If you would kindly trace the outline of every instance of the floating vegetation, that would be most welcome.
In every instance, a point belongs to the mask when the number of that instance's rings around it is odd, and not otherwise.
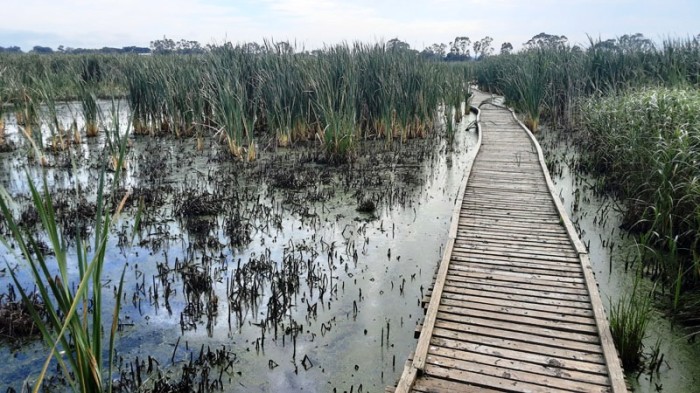
[[[21,345],[22,341],[28,338],[39,337],[40,331],[35,322],[32,313],[32,309],[35,310],[39,317],[44,321],[47,315],[46,311],[38,293],[28,293],[28,300],[31,304],[31,308],[26,306],[23,299],[17,299],[17,292],[12,284],[10,284],[6,293],[0,294],[0,339],[8,342],[15,346]]]

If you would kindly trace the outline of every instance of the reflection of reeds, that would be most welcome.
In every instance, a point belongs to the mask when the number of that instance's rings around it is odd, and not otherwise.
[[[50,351],[33,390],[39,391],[51,361],[54,357],[67,382],[74,391],[92,392],[111,391],[113,358],[124,271],[124,267],[116,295],[109,336],[107,352],[103,351],[104,332],[102,322],[104,304],[102,298],[102,270],[105,258],[109,229],[121,210],[128,195],[116,206],[114,216],[109,216],[110,204],[104,197],[104,169],[100,177],[97,199],[97,212],[94,230],[94,244],[88,253],[88,243],[78,234],[75,250],[69,252],[65,239],[59,227],[46,178],[43,184],[43,191],[38,190],[31,178],[27,178],[33,203],[43,227],[44,234],[48,240],[53,258],[47,259],[37,237],[21,229],[15,221],[9,206],[9,198],[3,189],[0,198],[0,207],[14,242],[29,266],[33,280],[45,306],[43,310],[38,309],[31,300],[32,295],[24,291],[14,270],[9,268],[11,275]],[[73,285],[69,269],[74,265],[78,267],[79,274],[77,286]],[[123,148],[119,161],[123,161]],[[119,174],[117,169],[116,180]]]
[[[5,124],[4,113],[3,115],[1,108],[0,110],[0,146],[6,145],[5,144],[5,140],[6,136],[5,131]],[[0,107],[3,105],[0,101]]]

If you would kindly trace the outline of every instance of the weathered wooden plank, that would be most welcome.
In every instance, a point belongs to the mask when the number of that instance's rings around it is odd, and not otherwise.
[[[505,299],[498,297],[492,297],[490,293],[480,294],[476,293],[466,293],[463,291],[455,291],[445,288],[443,291],[442,304],[448,305],[455,304],[459,304],[459,302],[470,302],[481,303],[498,307],[503,307],[516,308],[520,310],[538,311],[562,315],[562,319],[569,320],[567,316],[578,316],[587,318],[593,321],[594,315],[590,308],[582,307],[571,307],[567,305],[559,304],[547,304],[539,302],[534,302],[530,299],[520,300],[515,302],[513,298]],[[533,316],[535,314],[527,314]]]
[[[575,262],[577,259],[569,256],[559,255],[555,255],[555,252],[544,249],[540,251],[535,249],[526,249],[520,250],[504,246],[477,244],[468,244],[458,238],[460,242],[459,246],[455,246],[453,253],[465,257],[470,257],[479,258],[483,260],[491,260],[509,262],[518,262],[528,267],[535,268],[541,264],[548,264],[552,266],[561,266],[560,270],[581,272],[580,263]]]
[[[503,312],[485,310],[485,306],[471,305],[462,305],[461,307],[448,305],[440,305],[439,308],[440,313],[438,318],[447,321],[455,321],[463,323],[469,323],[470,318],[477,317],[502,322],[518,324],[528,331],[535,333],[541,328],[587,335],[593,335],[597,333],[595,325],[589,324],[581,324],[573,322],[566,322],[550,319],[510,314]]]
[[[525,362],[548,367],[579,371],[590,374],[607,377],[607,368],[602,364],[562,358],[552,356],[548,353],[533,353],[468,342],[435,336],[431,339],[431,344],[447,348],[453,348],[462,352],[483,354],[506,359],[517,360],[521,360]]]
[[[541,231],[529,230],[523,227],[498,227],[488,223],[470,222],[464,220],[460,222],[460,231],[463,231],[475,233],[493,233],[503,235],[512,235],[514,238],[520,236],[525,236],[545,238],[559,238],[564,234],[559,231]]]
[[[548,326],[555,329],[581,332],[589,334],[596,334],[597,331],[594,318],[586,316],[579,316],[556,312],[539,311],[515,306],[486,304],[474,301],[467,303],[453,300],[445,296],[441,296],[441,298],[439,310],[445,313],[469,317],[470,316],[477,316],[504,321],[514,322],[534,326],[534,329],[539,326]],[[437,318],[443,318],[442,312]]]
[[[474,291],[480,293],[489,293],[490,296],[521,301],[529,300],[530,302],[557,305],[562,305],[572,307],[591,308],[589,297],[586,295],[582,295],[555,293],[529,289],[522,289],[505,286],[495,285],[498,283],[487,283],[476,281],[466,282],[462,282],[449,278],[446,282],[445,287],[454,292],[459,291],[465,291],[465,293],[471,293],[468,291]]]
[[[533,196],[531,199],[524,195],[516,193],[512,195],[504,195],[492,196],[485,193],[473,191],[465,194],[465,199],[471,202],[488,203],[493,203],[503,205],[505,209],[511,206],[521,207],[528,206],[532,206],[533,204],[540,205],[549,205],[553,203],[551,200]],[[547,206],[545,210],[550,211],[548,206]]]
[[[608,391],[608,387],[577,381],[573,381],[559,377],[538,375],[527,372],[502,368],[485,364],[469,362],[457,359],[432,354],[428,356],[428,364],[450,369],[451,378],[455,380],[455,376],[461,376],[461,372],[475,373],[479,375],[480,382],[491,386],[500,388],[504,386],[523,385],[528,385],[527,391],[552,391],[548,389],[561,389],[565,391],[585,393]],[[471,381],[471,377],[467,377],[466,381]]]
[[[521,260],[513,258],[505,258],[498,256],[471,253],[462,255],[464,254],[453,253],[452,258],[452,262],[456,261],[462,264],[467,264],[472,263],[480,265],[499,265],[504,267],[504,269],[517,268],[528,269],[535,273],[552,274],[562,274],[583,276],[580,266],[572,263],[563,263],[555,261],[541,260],[534,261],[525,259]]]
[[[604,365],[605,361],[601,351],[599,341],[584,342],[566,338],[568,335],[553,337],[539,332],[535,333],[519,332],[515,326],[511,329],[504,329],[499,325],[492,328],[483,325],[467,324],[462,327],[458,323],[441,320],[436,323],[433,336],[486,345],[523,352],[538,354],[545,354],[549,356]],[[545,329],[542,332],[554,335],[555,331]],[[594,340],[596,336],[591,336],[589,340]],[[580,337],[589,337],[584,335]]]
[[[484,170],[484,171],[472,174],[469,180],[476,182],[488,181],[488,182],[492,181],[501,183],[505,182],[509,182],[512,184],[536,184],[540,185],[543,184],[544,176],[538,174],[529,176],[524,173],[519,173],[517,176],[511,173],[500,171],[492,171]]]
[[[431,345],[430,354],[454,361],[454,366],[460,368],[464,367],[464,362],[477,363],[488,366],[492,372],[496,370],[500,373],[501,370],[522,371],[523,380],[528,380],[534,383],[541,383],[543,376],[554,378],[553,382],[555,387],[569,387],[573,385],[588,384],[607,386],[610,382],[606,375],[583,372],[579,370],[562,368],[560,362],[555,362],[545,365],[523,361],[519,359],[510,359],[505,357],[500,353],[496,356],[474,352],[468,352],[452,347],[453,342],[442,342],[444,343]]]
[[[499,241],[511,241],[515,244],[526,243],[547,244],[547,245],[551,244],[563,246],[570,245],[571,243],[568,237],[564,234],[551,234],[545,235],[530,233],[515,233],[503,231],[500,231],[496,228],[475,230],[463,227],[458,230],[458,235],[460,238],[467,237],[472,237],[476,239],[481,239]]]
[[[543,275],[552,277],[565,275],[570,276],[583,277],[582,272],[574,270],[569,271],[558,269],[551,269],[550,266],[536,265],[531,262],[523,262],[504,260],[493,259],[493,260],[486,259],[474,260],[473,255],[461,256],[453,253],[451,263],[454,266],[464,266],[470,268],[479,269],[482,271],[499,271],[538,275]],[[571,266],[576,266],[572,264]]]
[[[539,290],[543,295],[548,294],[556,294],[556,296],[575,295],[588,297],[588,289],[583,285],[568,284],[566,285],[553,286],[548,282],[540,282],[533,280],[525,282],[514,280],[510,277],[505,277],[492,274],[483,274],[479,273],[465,272],[458,270],[451,270],[449,280],[455,282],[473,283],[471,282],[481,283],[503,287],[503,288]]]
[[[534,264],[539,260],[543,260],[566,263],[581,264],[577,254],[574,254],[572,250],[531,247],[514,247],[505,245],[480,243],[463,241],[458,237],[454,247],[454,252],[459,252],[492,255],[509,258],[531,260]]]
[[[495,268],[482,268],[482,266],[453,264],[450,268],[450,271],[466,273],[472,274],[473,276],[486,278],[499,279],[505,281],[509,280],[517,282],[536,283],[542,285],[549,285],[554,287],[573,288],[585,288],[584,279],[577,277],[558,276],[539,274],[522,273],[513,271],[499,270]]]
[[[513,277],[495,274],[486,274],[474,271],[464,271],[456,269],[451,269],[449,279],[454,282],[459,282],[470,283],[475,282],[502,287],[504,290],[513,289],[528,289],[535,290],[540,289],[544,295],[549,294],[553,296],[577,295],[582,296],[589,296],[585,286],[580,284],[570,283],[543,282],[532,279],[522,282],[522,280],[514,280]],[[553,283],[558,284],[554,287]]]
[[[537,212],[527,208],[526,206],[516,206],[518,205],[506,206],[491,202],[478,202],[468,201],[463,204],[462,211],[471,215],[488,215],[500,217],[516,217],[528,219],[535,217],[540,220],[551,220],[558,221],[559,217],[555,212]]]
[[[475,192],[481,191],[497,193],[512,193],[517,195],[522,198],[532,195],[534,197],[539,197],[546,201],[547,196],[549,195],[546,189],[543,187],[539,190],[532,189],[531,187],[512,185],[514,186],[502,185],[492,185],[485,182],[478,185],[473,185],[472,188]]]
[[[522,230],[529,230],[535,233],[551,233],[558,234],[563,232],[563,229],[559,223],[542,223],[527,225],[527,223],[504,219],[494,218],[489,218],[471,217],[466,215],[464,216],[460,216],[459,220],[460,224],[470,225],[471,224],[477,224],[489,227],[496,227],[505,230],[511,230],[515,231]]]
[[[506,185],[510,186],[533,187],[540,189],[546,189],[546,186],[542,180],[534,177],[530,178],[521,177],[521,176],[516,177],[511,174],[506,175],[493,175],[489,176],[481,175],[475,175],[469,180],[473,182],[472,186],[483,185],[503,186]]]
[[[396,393],[405,393],[410,391],[414,383],[417,376],[417,369],[413,365],[412,361],[407,361],[404,367],[401,378],[400,378],[394,391]]]
[[[558,217],[553,215],[549,216],[525,212],[511,212],[503,210],[478,211],[463,209],[460,215],[461,218],[475,218],[488,219],[503,220],[534,224],[549,224],[558,222]]]
[[[458,230],[457,238],[461,240],[470,240],[487,243],[496,243],[504,245],[522,246],[529,246],[533,245],[543,247],[547,247],[562,248],[570,245],[570,240],[563,236],[557,237],[530,235],[514,235],[507,233],[492,231],[488,232],[484,231],[479,232],[461,229],[463,230]]]
[[[459,382],[454,382],[447,379],[436,378],[427,376],[418,379],[413,387],[413,391],[426,393],[447,392],[472,393],[503,393],[503,390],[495,390]]]
[[[541,205],[550,205],[552,201],[542,198],[534,200],[529,198],[527,193],[515,191],[512,195],[504,195],[492,196],[487,193],[482,193],[473,191],[465,197],[465,203],[463,207],[466,210],[470,210],[475,213],[500,213],[501,209],[505,211],[512,210],[518,210],[522,212],[537,213],[543,213],[543,216],[553,217],[557,212],[548,206],[543,206],[537,210],[533,210],[532,205],[533,202]],[[537,198],[533,194],[533,198]]]
[[[463,210],[459,217],[460,220],[478,220],[491,226],[495,226],[498,230],[501,226],[506,227],[514,226],[517,228],[526,228],[529,223],[531,228],[541,228],[547,230],[556,229],[558,234],[566,234],[563,230],[559,229],[559,217],[554,215],[548,216],[536,216],[530,213],[510,211],[506,210],[494,212],[477,212],[470,210]],[[573,252],[573,247],[569,247]]]
[[[497,251],[502,250],[508,252],[521,252],[527,254],[531,254],[541,257],[549,255],[554,256],[563,256],[572,257],[578,261],[578,255],[565,243],[550,244],[543,242],[536,242],[514,241],[506,239],[488,239],[465,236],[461,236],[458,232],[457,241],[460,246],[466,248],[471,247],[475,249],[490,250]]]
[[[504,185],[493,184],[483,180],[476,185],[468,190],[465,198],[467,201],[478,200],[492,201],[501,203],[528,204],[536,203],[537,204],[549,204],[551,200],[548,200],[544,191],[540,191],[533,189],[526,185],[509,187]]]

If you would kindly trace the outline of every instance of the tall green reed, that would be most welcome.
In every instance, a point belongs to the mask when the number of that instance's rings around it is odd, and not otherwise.
[[[651,275],[661,277],[674,294],[674,309],[678,309],[686,292],[694,292],[700,283],[700,185],[700,168],[697,164],[697,158],[700,153],[700,93],[695,89],[646,88],[608,97],[590,99],[582,102],[582,124],[587,130],[586,162],[590,168],[605,175],[607,187],[622,199],[627,207],[625,222],[632,230],[642,233],[642,242],[649,247],[659,249],[659,253],[650,253],[644,260]]]
[[[621,360],[623,368],[629,372],[635,371],[641,367],[643,363],[644,340],[647,334],[647,329],[650,321],[652,309],[652,293],[639,293],[643,291],[639,287],[639,277],[637,277],[631,292],[624,295],[614,304],[610,308],[609,315],[611,334]]]
[[[94,229],[94,241],[92,245],[78,233],[74,249],[70,250],[59,227],[46,178],[43,181],[43,191],[39,190],[31,178],[27,175],[32,201],[43,227],[43,234],[48,240],[53,257],[49,258],[39,244],[38,237],[20,226],[14,219],[11,200],[4,188],[0,188],[0,206],[12,239],[2,239],[10,249],[9,242],[14,241],[21,253],[21,257],[28,265],[36,288],[44,304],[47,317],[43,318],[30,300],[31,294],[27,293],[15,271],[10,268],[12,278],[45,342],[50,351],[35,382],[33,391],[38,393],[45,378],[51,361],[55,360],[65,379],[73,391],[90,392],[112,391],[112,372],[114,364],[114,354],[123,279],[126,265],[122,270],[109,329],[109,336],[105,337],[102,315],[104,306],[102,274],[110,228],[119,215],[128,195],[118,205],[105,194],[106,182],[106,172],[104,166],[99,177],[97,189],[97,205]],[[115,170],[113,184],[119,182],[121,165],[124,159],[126,150],[126,139],[120,145],[119,164]],[[78,269],[78,284],[73,286],[70,269]],[[80,192],[76,187],[76,195]]]

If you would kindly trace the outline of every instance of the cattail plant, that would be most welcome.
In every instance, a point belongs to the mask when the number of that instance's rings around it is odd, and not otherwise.
[[[99,110],[95,93],[96,92],[95,87],[88,82],[78,81],[78,89],[84,123],[85,134],[89,138],[96,137],[98,134],[98,112]]]

